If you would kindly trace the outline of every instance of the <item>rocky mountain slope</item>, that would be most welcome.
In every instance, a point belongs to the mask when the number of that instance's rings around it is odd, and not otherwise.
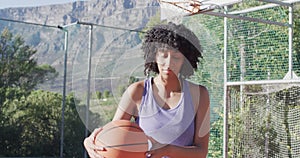
[[[123,12],[126,10],[142,8],[151,7],[157,7],[158,5],[157,0],[145,0],[141,1],[137,0],[90,0],[88,1],[79,1],[72,3],[44,6],[35,7],[17,8],[12,8],[4,9],[0,10],[0,17],[10,19],[49,25],[63,25],[68,24],[74,22],[78,20],[82,20],[98,24],[105,24],[105,19],[117,13]]]
[[[8,20],[0,20],[0,30],[7,28],[16,34],[20,34],[25,39],[26,43],[34,47],[38,52],[35,57],[41,63],[46,63],[51,65],[56,68],[60,75],[55,82],[43,85],[47,90],[61,91],[63,83],[64,57],[65,32],[57,28],[57,26],[66,26],[77,21],[94,25],[87,25],[79,24],[65,27],[68,32],[68,40],[67,79],[68,91],[85,91],[87,87],[88,62],[89,52],[91,50],[92,63],[91,70],[91,85],[93,90],[98,91],[117,89],[117,82],[126,82],[125,80],[119,81],[111,78],[117,77],[118,78],[135,73],[134,71],[140,71],[142,66],[142,55],[139,49],[140,40],[138,31],[129,31],[132,30],[142,30],[145,26],[151,17],[155,15],[159,9],[157,0],[91,0],[89,1],[79,1],[72,3],[56,5],[22,8],[10,8],[0,10],[0,15],[1,19],[10,19]],[[89,49],[89,34],[92,30],[92,48]],[[22,23],[9,21],[11,20],[24,22]]]

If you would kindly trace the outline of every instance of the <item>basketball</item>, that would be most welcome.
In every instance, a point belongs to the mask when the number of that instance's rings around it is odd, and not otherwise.
[[[102,131],[96,135],[95,144],[103,147],[106,149],[103,151],[97,151],[99,154],[106,158],[144,158],[145,154],[148,149],[148,139],[141,128],[135,123],[132,122],[128,120],[118,120],[110,122],[104,126]]]

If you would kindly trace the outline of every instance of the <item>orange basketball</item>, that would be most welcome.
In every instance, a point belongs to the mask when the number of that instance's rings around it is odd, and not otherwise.
[[[147,137],[141,128],[135,123],[131,122],[128,120],[118,120],[110,122],[104,126],[102,131],[96,135],[95,144],[97,145],[102,146],[106,149],[103,151],[98,151],[98,153],[106,158],[145,158],[145,154],[148,149],[148,139]]]

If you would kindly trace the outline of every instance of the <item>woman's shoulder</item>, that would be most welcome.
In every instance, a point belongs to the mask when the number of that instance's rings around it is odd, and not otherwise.
[[[134,91],[142,89],[144,89],[144,86],[145,80],[140,80],[142,81],[138,81],[133,83],[129,85],[128,89],[134,90]]]
[[[126,91],[126,92],[130,94],[131,97],[135,100],[140,100],[142,97],[144,90],[145,85],[144,87],[145,80],[143,80],[135,82],[130,85],[129,86]]]
[[[203,101],[204,100],[210,99],[209,98],[209,94],[208,89],[204,86],[200,84],[195,83],[190,81],[187,81],[188,83],[191,94],[195,102],[198,102],[199,100],[199,99]]]
[[[192,93],[193,91],[208,92],[207,88],[203,85],[198,84],[191,81],[186,80],[188,84],[190,89],[191,89]]]
[[[207,108],[209,105],[209,94],[208,89],[204,86],[199,84],[193,83],[195,82],[188,81],[191,94],[193,101],[195,104],[195,110],[198,111],[197,109],[200,109],[197,107]]]

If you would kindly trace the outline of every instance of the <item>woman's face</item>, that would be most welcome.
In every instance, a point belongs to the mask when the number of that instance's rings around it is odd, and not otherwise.
[[[169,48],[159,48],[156,54],[156,61],[158,66],[159,72],[159,74],[166,76],[174,75],[178,76],[179,73],[184,62],[184,56],[182,53],[175,49]]]

